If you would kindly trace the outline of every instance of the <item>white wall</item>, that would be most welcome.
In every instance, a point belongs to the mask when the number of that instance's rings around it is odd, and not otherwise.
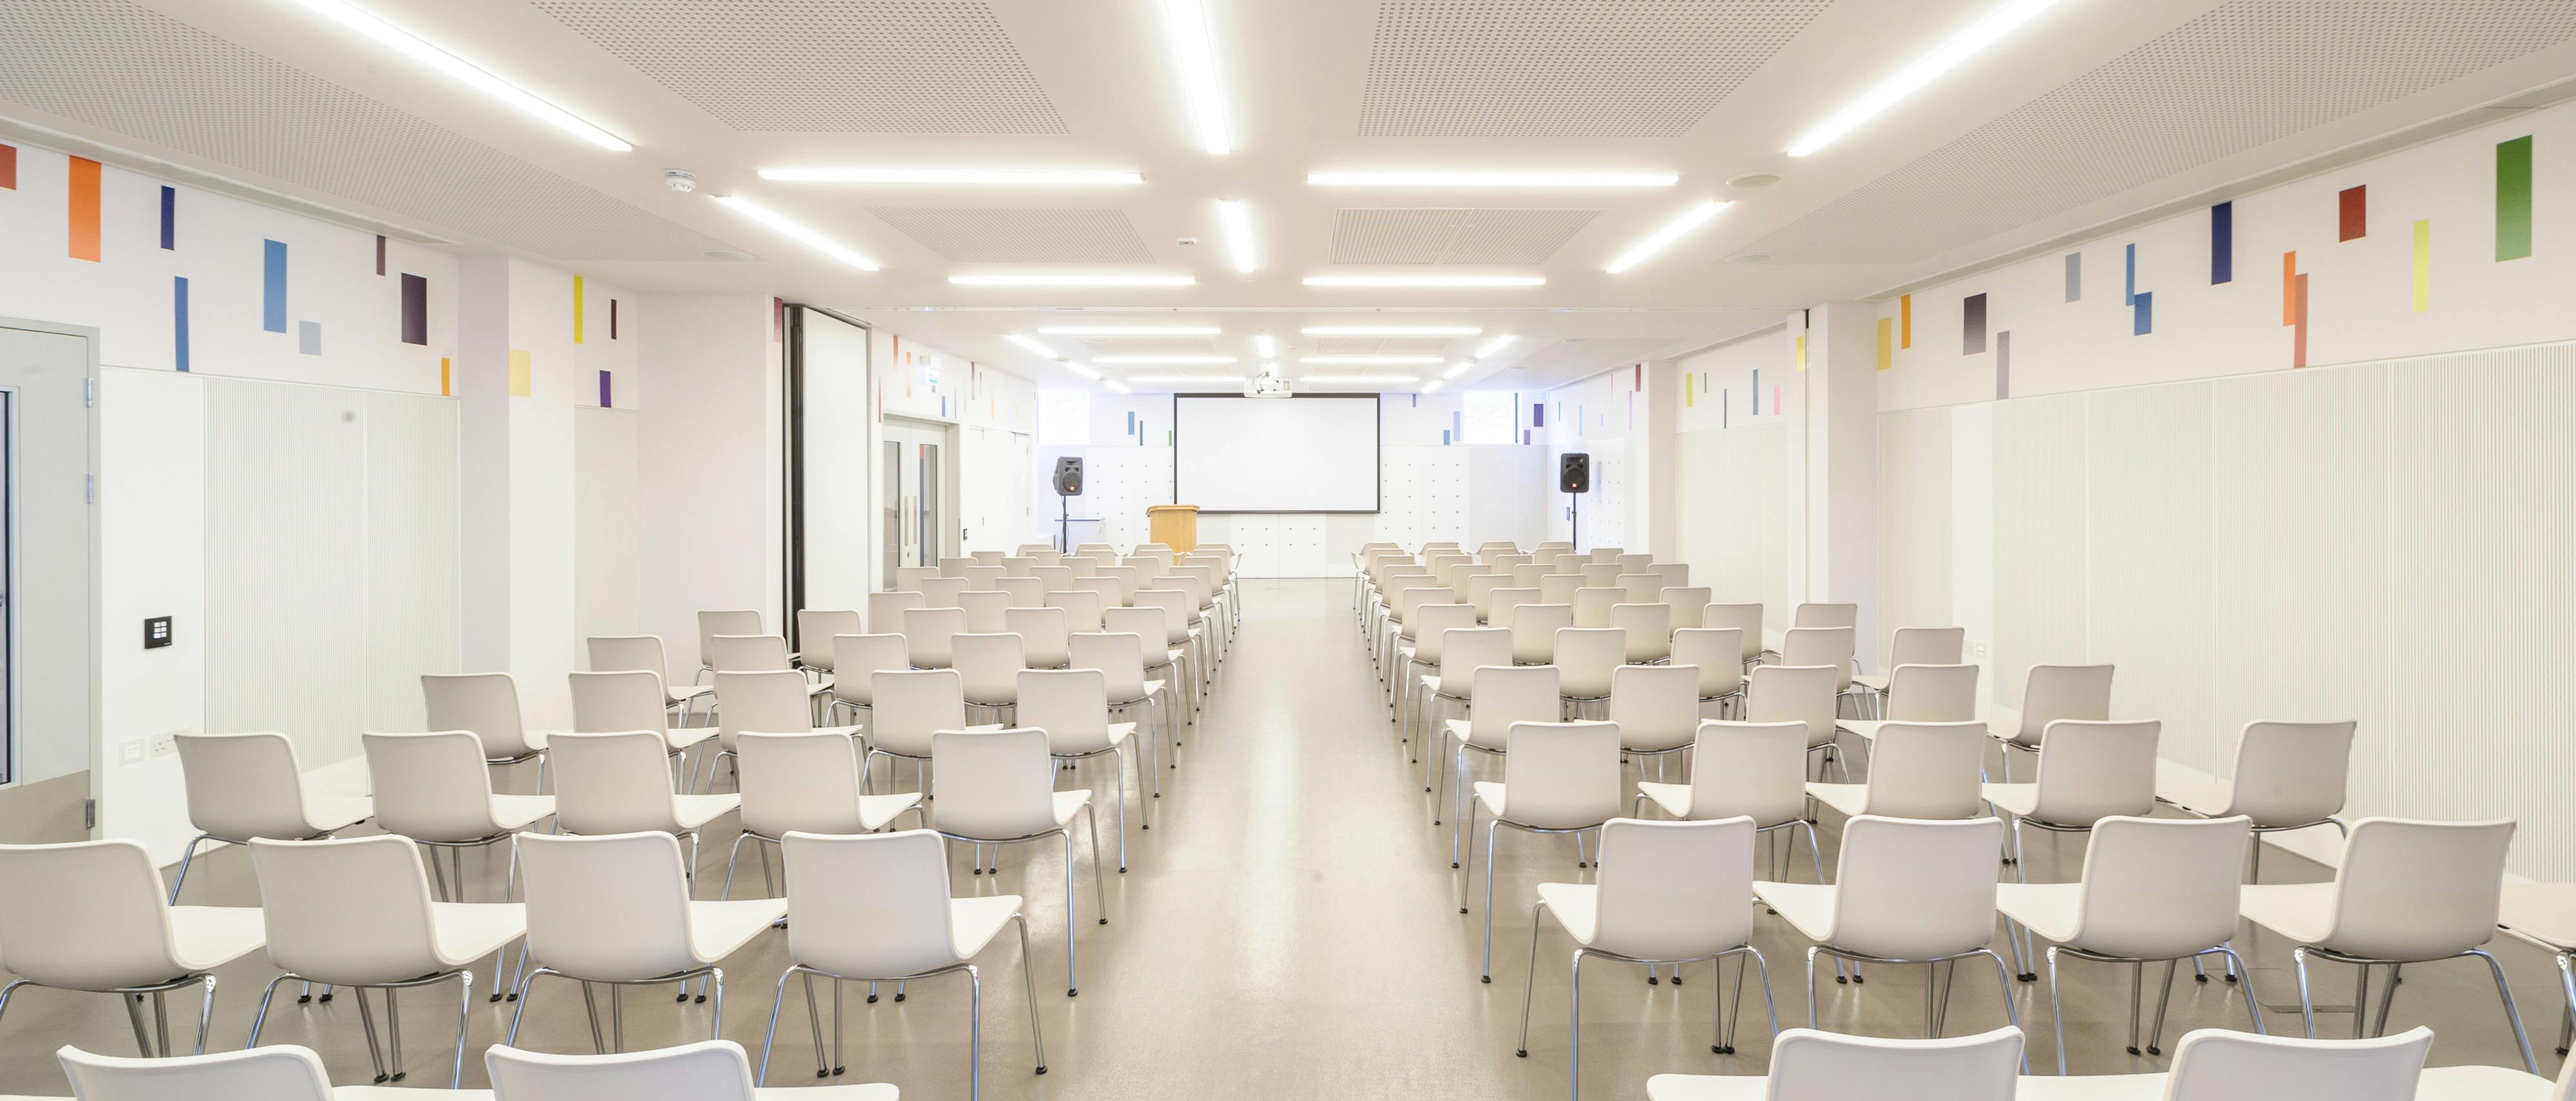
[[[99,610],[108,635],[100,660],[100,836],[141,839],[163,864],[175,860],[189,830],[178,758],[173,754],[124,763],[119,747],[164,733],[205,731],[207,659],[203,457],[204,391],[201,380],[170,371],[106,369],[99,374]],[[160,614],[174,617],[172,645],[146,651],[120,628]]]
[[[635,409],[576,408],[574,425],[575,519],[574,542],[575,577],[574,610],[575,638],[636,634],[642,630],[644,497],[641,481],[641,413]],[[588,669],[587,654],[576,654],[576,667]]]
[[[652,400],[642,411],[638,433],[642,457],[644,630],[662,636],[675,679],[686,682],[699,667],[696,613],[701,610],[760,609],[769,631],[782,630],[780,459],[783,447],[777,309],[769,297],[734,295],[647,295],[638,303],[639,369]]]
[[[872,488],[881,476],[870,442],[871,397],[869,331],[814,311],[801,310],[803,353],[803,488],[804,598],[806,607],[822,609],[862,609],[879,561],[879,546],[870,540]]]

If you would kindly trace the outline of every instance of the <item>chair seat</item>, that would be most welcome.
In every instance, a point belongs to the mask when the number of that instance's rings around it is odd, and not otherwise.
[[[2081,883],[2042,883],[2030,884],[2005,882],[1997,884],[1997,909],[2013,921],[2021,923],[2042,938],[2063,944],[2073,942],[2080,926]]]
[[[2155,783],[2155,795],[2159,799],[2190,812],[2204,816],[2216,816],[2228,807],[2233,795],[2232,783],[2176,768],[2158,767]]]
[[[522,730],[522,741],[532,752],[542,752],[548,747],[551,737],[565,731],[529,730]]]
[[[364,821],[373,815],[372,799],[361,796],[309,796],[306,801],[305,813],[309,823],[317,827],[318,833],[333,833]]]
[[[1854,673],[1851,678],[1853,685],[1884,693],[1888,686],[1891,677],[1884,675],[1871,675]]]
[[[1059,735],[1050,731],[1049,740],[1051,753],[1061,756],[1094,753],[1123,744],[1132,738],[1138,726],[1135,722],[1107,723],[1102,731],[1073,733]]]
[[[951,926],[955,956],[959,960],[967,960],[980,953],[1008,924],[1021,907],[1022,898],[1016,894],[951,898]]]
[[[786,914],[787,904],[784,898],[711,901],[690,901],[692,952],[700,962],[714,963],[741,949]]]
[[[812,733],[825,734],[836,734],[848,737],[858,737],[864,729],[863,724],[852,724],[833,726],[820,726],[812,728]]]
[[[1886,721],[1842,718],[1836,720],[1836,727],[1839,732],[1855,736],[1873,745],[1876,736]]]
[[[1688,820],[1693,802],[1691,785],[1640,781],[1636,785],[1639,792],[1667,813],[1677,818]]]
[[[676,705],[713,693],[714,688],[713,684],[695,684],[689,685],[666,686],[666,694],[669,704]]]
[[[1497,752],[1503,751],[1506,747],[1503,743],[1495,741],[1488,737],[1476,736],[1472,722],[1464,719],[1446,719],[1442,721],[1448,736],[1468,745]]]
[[[1149,679],[1142,682],[1143,692],[1141,699],[1149,699],[1158,695],[1163,689],[1167,682],[1161,679]]]
[[[2036,783],[1985,783],[1981,786],[1981,797],[1998,809],[2005,811],[2016,817],[2026,816],[2036,808],[2038,789]]]
[[[810,682],[808,686],[809,697],[825,695],[831,692],[835,682],[835,677],[826,674]]]
[[[523,936],[526,930],[526,908],[522,903],[462,903],[432,902],[433,936],[439,956],[451,967],[466,966]]]
[[[2306,884],[2250,884],[2242,888],[2239,913],[2247,920],[2271,930],[2298,944],[2318,944],[2332,931],[2335,888],[2333,883]]]
[[[664,733],[666,742],[671,752],[677,753],[693,747],[716,737],[719,732],[717,727],[711,726],[688,726],[668,728]]]
[[[496,794],[490,797],[493,823],[504,831],[522,829],[555,813],[555,798],[551,796]]]
[[[264,913],[257,907],[223,907],[180,905],[170,907],[170,922],[176,960],[193,972],[207,971],[241,957],[265,945]]]
[[[1753,885],[1755,895],[1810,940],[1824,941],[1831,933],[1834,915],[1836,889],[1833,885],[1756,881]]]
[[[921,792],[877,795],[861,795],[859,801],[859,815],[862,828],[871,832],[883,826],[921,802]]]
[[[1598,930],[1598,886],[1589,884],[1541,882],[1536,889],[1539,896],[1577,945],[1591,946]]]
[[[2508,883],[2503,888],[2499,924],[2524,936],[2559,949],[2576,948],[2576,883]]]
[[[1805,786],[1806,793],[1819,802],[1849,817],[1867,813],[1868,801],[1868,788],[1867,784],[1807,782]]]
[[[674,796],[674,816],[681,830],[694,830],[738,808],[740,804],[740,794],[729,793],[710,795],[683,794]]]
[[[1062,826],[1068,823],[1089,803],[1092,793],[1088,788],[1053,792],[1052,814],[1057,825]]]
[[[2549,1080],[2524,1072],[2502,1067],[2481,1065],[2462,1065],[2443,1067],[2426,1067],[2421,1074],[2416,1095],[2417,1101],[2550,1101],[2554,1086]]]

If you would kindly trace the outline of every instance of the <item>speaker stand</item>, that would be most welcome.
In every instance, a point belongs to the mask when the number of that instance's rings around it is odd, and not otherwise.
[[[1060,493],[1059,554],[1070,556],[1069,531],[1069,499]]]
[[[1575,550],[1580,550],[1579,527],[1579,508],[1580,494],[1569,494],[1570,504],[1570,542]]]

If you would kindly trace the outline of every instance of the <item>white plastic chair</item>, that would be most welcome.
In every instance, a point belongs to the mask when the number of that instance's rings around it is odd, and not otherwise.
[[[1616,628],[1585,628],[1577,626],[1556,631],[1553,663],[1560,669],[1560,699],[1577,719],[1582,718],[1592,705],[1605,705],[1611,694],[1613,673],[1625,663],[1626,643],[1625,632]]]
[[[1793,611],[1791,628],[1856,628],[1858,607],[1855,603],[1811,603],[1799,603]]]
[[[2012,782],[2012,758],[2014,749],[2037,754],[2049,724],[2062,720],[2107,721],[2114,665],[2074,665],[2037,664],[2028,671],[2018,727],[2012,730],[1995,730],[1990,733],[1999,742],[2005,783]]]
[[[1669,659],[1672,664],[1691,666],[1698,670],[1698,702],[1703,708],[1709,703],[1719,703],[1721,717],[1725,714],[1727,701],[1734,701],[1740,706],[1744,693],[1744,681],[1740,656],[1740,631],[1732,628],[1682,627],[1672,632]]]
[[[2007,816],[2012,830],[2012,858],[2018,879],[2024,879],[2024,826],[2055,833],[2084,833],[2102,818],[2117,816],[2145,817],[2153,811],[2160,721],[2102,722],[2063,720],[2051,724],[2040,748],[2036,782],[2025,784],[1983,784],[1983,797],[1991,807]]]
[[[1066,667],[1070,659],[1070,617],[1064,609],[1039,606],[1015,606],[1005,611],[1003,631],[1021,637],[1024,663],[1028,668],[1051,669]]]
[[[1401,738],[1408,739],[1430,704],[1422,699],[1422,689],[1436,684],[1437,678],[1415,673],[1420,668],[1439,669],[1443,660],[1446,639],[1453,630],[1476,629],[1476,615],[1472,606],[1464,603],[1426,604],[1414,609],[1408,627],[1412,634],[1410,644],[1400,641],[1398,647],[1396,697],[1402,710],[1401,719],[1396,728]]]
[[[1964,662],[1965,628],[1953,627],[1943,628],[1901,627],[1894,631],[1885,668],[1891,673],[1875,675],[1856,673],[1854,679],[1856,684],[1874,694],[1882,705],[1885,700],[1893,670],[1905,665],[1955,665]]]
[[[474,733],[458,730],[417,734],[363,733],[362,744],[378,825],[388,833],[399,834],[429,848],[428,862],[441,899],[463,902],[465,879],[462,862],[464,850],[508,843],[520,832],[555,812],[553,796],[493,794],[483,745]],[[507,902],[518,873],[514,847],[502,897]],[[436,855],[443,848],[450,856],[454,879],[441,870]]]
[[[1882,726],[1865,783],[1808,783],[1805,789],[1810,798],[1851,818],[1863,815],[1924,820],[1962,820],[1984,815],[1979,779],[1985,742],[1980,724],[1888,722]]]
[[[697,615],[702,672],[711,673],[717,668],[710,659],[713,648],[713,639],[720,636],[757,636],[767,633],[758,610],[701,610]]]
[[[1425,608],[1424,638],[1418,652],[1429,650],[1434,673],[1421,675],[1413,691],[1415,709],[1406,716],[1422,731],[1446,728],[1438,724],[1452,704],[1473,714],[1475,674],[1481,667],[1512,667],[1513,661],[1511,633],[1506,629],[1472,627],[1472,610],[1460,605]],[[1433,791],[1433,771],[1442,756],[1438,751],[1423,753],[1416,747],[1424,768],[1424,791]],[[1541,721],[1554,719],[1553,713],[1529,717]],[[1433,808],[1436,826],[1438,804],[1436,799]],[[1445,613],[1437,619],[1431,618],[1433,612]]]
[[[923,599],[920,607],[958,609],[962,607],[961,596],[973,586],[963,577],[938,576],[923,580],[919,586]]]
[[[2357,725],[2354,721],[2328,722],[2253,721],[2242,731],[2230,780],[2198,782],[2177,774],[2158,775],[2157,798],[2184,811],[2202,817],[2247,816],[2259,841],[2251,847],[2248,882],[2259,882],[2262,834],[2332,825],[2342,832],[2343,824],[2335,818],[2345,807],[2352,743]]]
[[[919,669],[949,668],[953,661],[953,637],[966,632],[968,615],[961,609],[951,607],[929,608],[907,609],[903,614],[903,633],[907,640],[908,658],[913,667]]]
[[[1611,619],[1613,607],[1627,600],[1626,590],[1615,587],[1594,587],[1589,585],[1575,589],[1572,601],[1575,613],[1575,625],[1579,628],[1607,628],[1613,626]]]
[[[1001,633],[1007,630],[1006,614],[1012,605],[1012,599],[1009,593],[997,589],[987,590],[970,590],[960,595],[960,606],[966,612],[967,630],[971,633]]]
[[[1785,632],[1778,654],[1780,666],[1833,666],[1837,673],[1836,694],[1837,716],[1841,700],[1852,691],[1855,660],[1856,630],[1848,626],[1830,627],[1796,626]]]
[[[952,577],[964,577],[968,568],[978,564],[972,556],[940,556],[938,560],[938,566],[941,576]]]
[[[1006,633],[970,633],[953,636],[951,659],[960,678],[970,717],[980,709],[988,722],[1008,722],[1008,715],[1016,706],[1019,674],[1027,668],[1023,643],[1018,635]]]
[[[538,763],[537,791],[544,791],[544,751],[547,732],[527,730],[523,724],[521,702],[514,678],[506,672],[470,674],[427,674],[421,675],[427,726],[433,730],[463,730],[473,732],[482,744],[487,766],[502,767],[534,760]]]
[[[901,566],[896,569],[896,585],[899,590],[919,592],[919,584],[925,580],[941,576],[938,567],[934,566]]]
[[[1964,722],[1976,719],[1977,695],[1981,667],[1971,664],[1921,665],[1909,664],[1896,666],[1890,676],[1881,681],[1883,688],[1874,701],[1873,719],[1837,719],[1838,730],[1857,736],[1865,745],[1874,743],[1879,727],[1890,721],[1925,722]]]
[[[749,672],[722,670],[715,675],[719,716],[717,762],[738,761],[739,739],[744,732],[779,733],[801,733],[819,729],[848,738],[860,734],[858,725],[817,727],[813,721],[813,707],[804,675],[793,670],[768,670]]]
[[[1091,839],[1098,924],[1108,924],[1096,820],[1088,789],[1057,791],[1052,787],[1057,769],[1046,730],[1020,728],[982,731],[940,730],[932,736],[931,796],[936,812],[933,828],[943,837],[978,845],[1026,843],[1054,835],[1064,841],[1064,893],[1066,914],[1068,998],[1078,995],[1073,878],[1074,856],[1069,824],[1077,812],[1085,816]]]
[[[1046,591],[1046,583],[1031,575],[1025,573],[1015,576],[1006,576],[997,584],[996,589],[1007,594],[1010,608],[1019,609],[1044,607],[1043,597]]]
[[[1707,720],[1699,722],[1692,747],[1693,766],[1689,782],[1682,785],[1639,780],[1632,815],[1642,816],[1644,802],[1651,800],[1666,813],[1682,820],[1710,820],[1742,816],[1752,819],[1758,836],[1785,829],[1804,832],[1817,882],[1825,882],[1814,827],[1806,818],[1806,730],[1803,723],[1750,723]],[[1779,874],[1778,853],[1768,851],[1774,876]]]
[[[1506,826],[1528,833],[1575,835],[1579,867],[1586,866],[1580,833],[1598,829],[1616,816],[1621,792],[1617,726],[1607,722],[1540,723],[1519,721],[1508,729],[1504,782],[1477,782],[1464,824],[1470,842],[1466,873],[1461,882],[1460,912],[1465,914],[1473,872],[1475,811],[1480,808],[1487,814],[1485,849],[1487,887],[1485,901],[1485,939],[1481,981],[1490,983],[1492,935],[1493,856],[1497,827]]]
[[[241,845],[254,837],[285,839],[327,838],[373,816],[372,801],[364,797],[315,795],[300,766],[296,750],[286,735],[277,731],[227,734],[179,734],[174,737],[180,759],[190,824],[200,832],[187,843],[168,898],[175,905],[199,844],[211,839]]]
[[[830,834],[871,833],[884,828],[907,811],[926,822],[919,792],[873,795],[862,792],[859,745],[852,737],[835,730],[804,732],[744,732],[739,743],[741,814],[742,829],[729,856],[722,898],[729,899],[742,845],[747,841],[758,842],[765,898],[776,894],[768,846],[779,844],[790,831]]]
[[[686,725],[704,696],[713,690],[708,684],[671,684],[665,644],[657,635],[595,636],[585,641],[590,672],[652,671],[664,679],[665,707],[679,709],[681,724]],[[473,729],[469,727],[439,725],[440,729]]]
[[[1734,628],[1740,631],[1742,648],[1741,662],[1748,669],[1760,660],[1766,644],[1763,625],[1765,607],[1759,603],[1711,603],[1702,608],[1700,627],[1714,629]]]
[[[679,794],[662,768],[655,737],[648,730],[610,733],[570,733],[556,739],[551,751],[557,758],[556,824],[562,833],[604,835],[656,831],[687,839],[689,847],[688,873],[694,882],[701,828],[726,814],[740,810],[740,794]]]
[[[1811,1029],[1789,1029],[1775,1038],[1768,1077],[1665,1074],[1649,1076],[1645,1087],[1649,1101],[1876,1101],[1901,1098],[1905,1101],[2016,1101],[2016,1068],[2023,1062],[2025,1039],[2018,1027],[2004,1027],[1973,1036],[1930,1039],[1888,1039],[1834,1034]]]
[[[675,777],[689,778],[693,771],[687,759],[688,751],[718,737],[715,726],[670,726],[661,674],[648,670],[602,672],[575,672],[568,674],[574,714],[573,733],[652,731],[662,741],[665,759]],[[557,734],[549,738],[550,749],[562,736]]]
[[[836,657],[831,648],[831,640],[842,634],[858,634],[864,631],[863,621],[859,612],[852,610],[829,610],[803,609],[796,613],[798,647],[801,667],[827,676],[834,672]]]
[[[457,980],[461,987],[451,1088],[460,1085],[472,995],[472,964],[492,955],[495,986],[499,985],[500,952],[526,932],[526,908],[518,903],[450,903],[433,901],[419,848],[406,837],[383,835],[357,838],[303,841],[252,840],[248,843],[260,887],[267,953],[281,972],[267,984],[245,1046],[254,1048],[279,984],[293,980],[347,987],[359,1005],[378,1084],[407,1076],[393,991]],[[366,990],[383,991],[387,1015],[387,1045],[380,1056]]]
[[[1180,695],[1184,687],[1180,667],[1186,656],[1184,649],[1170,644],[1168,611],[1158,606],[1113,609],[1105,614],[1103,632],[1082,632],[1078,635],[1121,634],[1134,636],[1141,667],[1138,671],[1154,700],[1153,707],[1163,721],[1166,739],[1172,744],[1173,755],[1167,766],[1177,769],[1180,723],[1189,710]],[[1118,701],[1120,677],[1106,666],[1084,661],[1078,664],[1069,661],[1069,667],[1101,667],[1112,676],[1113,708],[1123,711],[1128,705]]]
[[[1125,721],[1139,704],[1146,706],[1151,714],[1160,714],[1168,724],[1169,714],[1160,702],[1167,683],[1145,678],[1145,653],[1150,647],[1160,660],[1164,651],[1135,632],[1094,632],[1073,637],[1070,646],[1072,669],[1096,670],[1102,674],[1108,712]],[[1148,737],[1151,759],[1158,766],[1163,758],[1158,744]],[[1159,766],[1153,772],[1152,797],[1159,800]],[[1150,727],[1139,726],[1150,735]]]
[[[1606,717],[1618,727],[1623,756],[1632,759],[1654,757],[1657,777],[1662,778],[1665,758],[1692,748],[1700,722],[1698,705],[1699,671],[1692,666],[1627,664],[1613,669]],[[1723,762],[1711,760],[1710,767],[1726,767]]]
[[[66,1045],[55,1054],[77,1097],[83,1101],[393,1101],[406,1096],[421,1096],[423,1091],[369,1085],[332,1087],[318,1055],[307,1048],[285,1045],[259,1049],[166,1058],[127,1058],[97,1055]],[[448,1096],[466,1098],[488,1096],[487,1091],[444,1091]],[[29,1101],[12,1095],[7,1101]]]
[[[1152,827],[1152,811],[1146,764],[1137,750],[1136,722],[1109,722],[1109,698],[1105,673],[1095,668],[1059,670],[1024,670],[1018,674],[1020,726],[1045,730],[1052,756],[1061,763],[1074,763],[1107,755],[1114,756],[1113,773],[1117,786],[1116,827],[1120,843],[1119,872],[1128,871],[1125,807],[1128,799],[1126,776],[1131,770],[1137,778],[1136,792],[1144,830]]]
[[[1626,632],[1626,661],[1630,664],[1659,664],[1670,660],[1673,629],[1671,607],[1660,603],[1620,603],[1613,607],[1610,626]]]
[[[1845,783],[1849,774],[1836,742],[1836,669],[1832,666],[1761,665],[1747,677],[1746,697],[1742,710],[1744,721],[1759,723],[1798,721],[1807,725],[1810,760],[1820,757],[1819,776],[1824,762],[1832,764]]]
[[[876,756],[913,761],[917,790],[924,790],[921,771],[930,761],[933,734],[938,730],[967,728],[961,676],[953,669],[879,671],[872,676],[873,722],[861,775],[870,775]]]
[[[172,989],[202,985],[201,1012],[195,1050],[203,1054],[218,983],[212,971],[260,948],[264,940],[261,911],[254,907],[175,906],[163,897],[159,872],[144,845],[128,838],[45,845],[0,845],[0,965],[16,978],[0,988],[0,1014],[23,985],[117,995],[127,1011],[143,1056],[171,1056],[165,994]],[[157,1035],[146,1035],[142,994],[150,994]]]
[[[882,671],[908,671],[910,667],[905,637],[898,633],[836,635],[830,642],[834,655],[835,672],[830,703],[826,706],[827,724],[846,708],[854,718],[857,712],[868,711],[873,720],[873,674]]]
[[[1664,582],[1660,576],[1647,570],[1629,570],[1616,576],[1616,584],[1626,592],[1623,603],[1648,604],[1657,602]]]
[[[714,671],[799,671],[798,655],[791,651],[783,637],[775,635],[719,635],[710,639],[709,661]],[[810,676],[800,670],[799,675],[806,679],[808,693],[818,697],[828,691],[831,682],[828,675]]]
[[[1549,604],[1530,601],[1509,607],[1508,628],[1512,633],[1515,663],[1523,665],[1550,665],[1555,663],[1557,633],[1574,627],[1573,609],[1567,604]]]
[[[1100,628],[1103,602],[1098,592],[1082,589],[1050,590],[1044,597],[1046,606],[1066,610],[1070,630],[1076,632],[1096,631]]]
[[[869,593],[865,628],[868,633],[900,634],[903,612],[923,606],[923,593],[907,590],[892,592]]]
[[[1516,723],[1553,723],[1560,715],[1558,692],[1559,671],[1551,665],[1516,666],[1492,662],[1468,670],[1471,697],[1483,706],[1470,708],[1466,719],[1447,719],[1440,724],[1444,735],[1436,749],[1447,757],[1449,767],[1444,770],[1434,802],[1433,826],[1440,824],[1439,809],[1451,805],[1448,790],[1452,775],[1458,778],[1458,802],[1451,816],[1453,829],[1452,868],[1460,867],[1460,851],[1470,789],[1465,780],[1467,751],[1493,756],[1507,754],[1509,732]]]
[[[1667,604],[1673,608],[1676,627],[1701,627],[1705,608],[1713,599],[1713,590],[1706,586],[1689,586],[1685,583],[1676,583],[1667,578],[1652,597],[1652,601]]]
[[[2420,1027],[2393,1037],[2335,1041],[2263,1036],[2216,1029],[2194,1030],[2180,1041],[2167,1080],[2169,1101],[2251,1101],[2290,1098],[2331,1098],[2337,1101],[2433,1101],[2418,1090],[2434,1033]],[[2497,1095],[2483,1094],[2480,1101],[2504,1101]]]

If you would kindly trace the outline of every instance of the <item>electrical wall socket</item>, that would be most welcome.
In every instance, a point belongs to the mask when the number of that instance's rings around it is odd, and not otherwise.
[[[1979,660],[1986,659],[1989,655],[1989,649],[1987,643],[1981,640],[1969,642],[1967,647],[1966,656],[1972,659]]]
[[[145,759],[147,751],[147,740],[137,739],[121,743],[118,748],[118,760],[121,765],[139,764]]]
[[[177,750],[176,735],[193,732],[188,728],[181,728],[151,736],[150,756],[157,757],[175,754]]]

